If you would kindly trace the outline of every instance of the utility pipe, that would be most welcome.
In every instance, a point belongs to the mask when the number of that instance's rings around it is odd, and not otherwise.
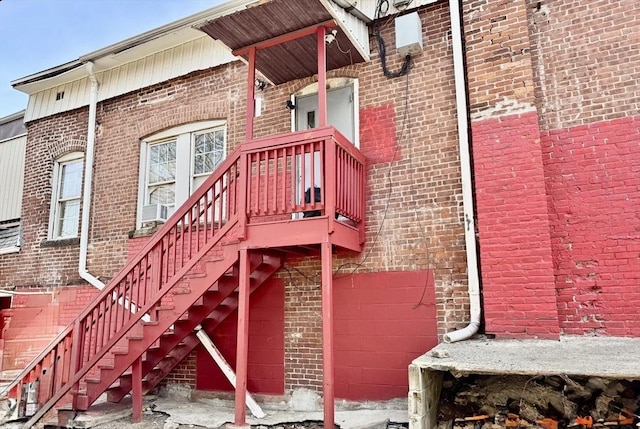
[[[464,328],[445,334],[442,339],[448,343],[465,340],[471,337],[478,331],[481,317],[480,294],[474,215],[474,204],[472,188],[472,179],[469,146],[468,125],[468,110],[466,96],[464,57],[462,41],[460,4],[459,0],[449,0],[450,19],[451,25],[456,103],[461,175],[463,198],[468,285],[468,291],[470,302],[470,323]]]
[[[92,185],[95,139],[96,115],[97,108],[98,88],[99,84],[93,70],[93,62],[88,62],[85,64],[91,85],[90,90],[87,138],[85,153],[85,168],[80,237],[80,244],[78,272],[81,277],[95,287],[101,290],[106,286],[96,277],[89,273],[86,266],[87,262],[88,243]]]

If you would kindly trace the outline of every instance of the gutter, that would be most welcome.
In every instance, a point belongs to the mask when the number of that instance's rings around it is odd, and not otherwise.
[[[90,89],[89,110],[87,141],[85,152],[85,167],[81,223],[79,259],[78,272],[81,277],[95,287],[101,290],[106,285],[87,271],[87,264],[88,238],[90,215],[92,184],[93,168],[95,145],[95,134],[98,90],[99,84],[94,74],[92,61],[85,64],[91,85]]]
[[[475,230],[475,219],[468,131],[469,127],[468,118],[468,109],[466,95],[465,71],[460,6],[459,0],[449,0],[450,19],[451,25],[457,118],[463,199],[468,285],[468,291],[470,302],[470,322],[466,327],[443,335],[444,342],[449,343],[469,339],[478,331],[481,319],[480,288]]]

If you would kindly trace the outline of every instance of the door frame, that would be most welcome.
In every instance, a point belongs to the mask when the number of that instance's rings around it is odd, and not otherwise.
[[[361,147],[359,137],[360,133],[359,112],[359,82],[358,78],[343,77],[327,78],[327,90],[336,89],[348,86],[353,86],[353,113],[354,141],[351,143],[357,148]],[[315,82],[308,85],[296,92],[291,94],[290,99],[295,107],[298,98],[319,93],[318,92],[318,82]],[[294,109],[290,111],[291,132],[296,132],[296,117],[297,111]]]

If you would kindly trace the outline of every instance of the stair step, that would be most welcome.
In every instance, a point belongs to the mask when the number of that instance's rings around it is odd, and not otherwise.
[[[116,367],[112,364],[101,364],[97,365],[100,370],[112,370]]]

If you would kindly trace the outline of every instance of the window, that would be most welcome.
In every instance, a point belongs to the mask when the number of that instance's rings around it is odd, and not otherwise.
[[[83,154],[76,152],[64,156],[56,161],[54,167],[51,217],[50,221],[49,236],[50,239],[60,239],[77,237],[79,228],[80,212],[80,204],[82,192],[83,162]]]
[[[225,121],[208,121],[176,127],[149,137],[142,142],[141,153],[139,205],[137,227],[141,228],[145,224],[171,215],[207,178],[224,159],[226,154]],[[167,206],[166,212],[160,209]]]

